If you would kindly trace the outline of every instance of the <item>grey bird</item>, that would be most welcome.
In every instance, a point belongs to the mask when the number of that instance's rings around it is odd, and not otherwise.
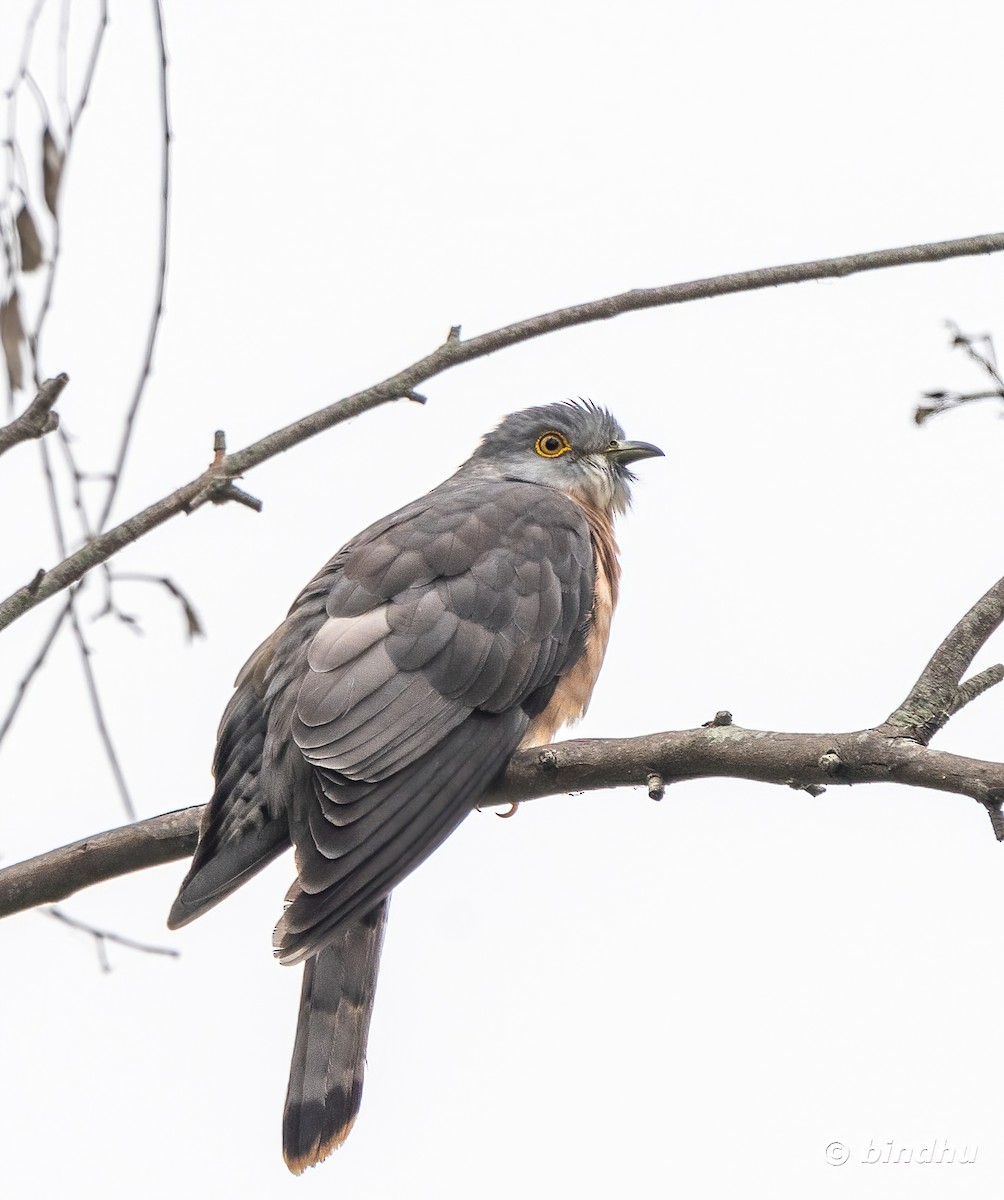
[[[306,963],[283,1127],[284,1158],[294,1174],[322,1160],[347,1137],[360,1106],[367,1038],[390,891],[452,832],[498,779],[517,748],[549,743],[557,730],[585,713],[605,653],[620,571],[612,520],[629,504],[630,463],[663,454],[654,444],[628,440],[611,413],[587,400],[529,408],[504,418],[453,476],[416,501],[374,523],[338,551],[298,596],[284,621],[247,660],[221,722],[213,766],[216,787],[203,817],[197,849],[167,922],[174,929],[201,915],[293,843],[297,875],[274,935],[275,953],[284,964]]]

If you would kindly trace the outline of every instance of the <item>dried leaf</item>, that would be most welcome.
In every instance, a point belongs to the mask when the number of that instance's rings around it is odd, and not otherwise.
[[[18,239],[22,269],[26,272],[31,272],[35,270],[41,265],[43,257],[42,245],[35,222],[26,204],[21,209],[16,219],[16,230]]]
[[[11,390],[15,391],[22,388],[24,383],[21,350],[21,345],[24,339],[24,331],[20,313],[19,295],[16,289],[11,294],[0,306],[0,339],[5,359]]]
[[[65,158],[64,152],[59,149],[51,132],[47,126],[43,131],[42,150],[43,184],[44,196],[46,204],[53,216],[57,218],[57,205],[62,171]]]

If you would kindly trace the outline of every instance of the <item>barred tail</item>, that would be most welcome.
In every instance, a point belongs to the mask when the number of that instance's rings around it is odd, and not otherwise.
[[[373,909],[338,932],[334,941],[305,962],[300,1007],[283,1123],[283,1154],[289,1168],[295,1175],[322,1161],[348,1137],[360,1105],[364,1072],[366,1046],[389,900],[385,898]]]

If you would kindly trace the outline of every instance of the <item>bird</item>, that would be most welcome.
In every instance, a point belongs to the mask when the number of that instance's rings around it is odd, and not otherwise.
[[[508,415],[487,435],[454,474],[423,496],[372,524],[340,549],[301,591],[282,624],[249,656],[219,726],[213,765],[215,787],[201,821],[197,847],[167,921],[177,929],[210,909],[292,844],[297,871],[274,935],[274,952],[283,964],[305,963],[283,1127],[283,1157],[294,1175],[321,1161],[347,1138],[360,1108],[366,1047],[390,892],[452,832],[498,780],[516,749],[550,743],[559,729],[584,715],[605,654],[621,574],[613,523],[630,503],[631,464],[664,453],[650,442],[630,441],[608,409],[583,399],[534,406]]]

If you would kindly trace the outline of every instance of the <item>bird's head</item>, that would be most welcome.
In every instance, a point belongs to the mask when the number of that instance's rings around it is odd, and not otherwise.
[[[623,511],[630,502],[629,484],[637,477],[627,468],[640,459],[664,455],[660,448],[647,442],[626,440],[623,429],[609,411],[586,399],[529,408],[510,415],[485,436],[463,469],[500,478],[545,485],[561,490],[600,510],[614,513]]]

